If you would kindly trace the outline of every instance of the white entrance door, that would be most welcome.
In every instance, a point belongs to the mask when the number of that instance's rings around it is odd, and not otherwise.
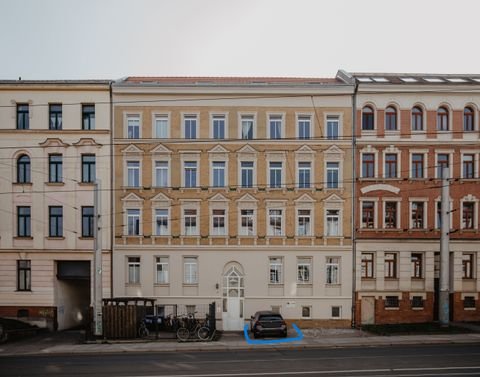
[[[374,324],[375,322],[375,297],[367,297],[363,296],[361,300],[361,324],[367,325],[368,324]]]
[[[223,287],[224,309],[223,318],[224,324],[223,329],[227,331],[239,331],[243,330],[244,322],[243,314],[244,294],[244,281],[243,277],[235,267],[231,267],[223,278]]]

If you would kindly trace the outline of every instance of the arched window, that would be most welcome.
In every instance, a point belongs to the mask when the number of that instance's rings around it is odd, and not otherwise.
[[[437,130],[440,131],[448,131],[449,127],[448,122],[449,124],[448,114],[448,110],[444,107],[439,107],[437,111]]]
[[[422,131],[423,129],[423,112],[421,108],[417,106],[414,106],[412,110],[412,130],[415,131]]]
[[[369,106],[365,106],[362,111],[362,130],[374,130],[374,113],[373,109]]]
[[[469,107],[465,107],[464,111],[463,122],[463,130],[466,131],[474,131],[474,113],[473,109]]]
[[[390,106],[386,108],[385,117],[385,130],[391,131],[396,130],[397,130],[397,113],[396,109],[392,106]]]
[[[29,156],[25,155],[21,155],[17,160],[17,182],[20,183],[30,183],[31,181],[30,160]]]

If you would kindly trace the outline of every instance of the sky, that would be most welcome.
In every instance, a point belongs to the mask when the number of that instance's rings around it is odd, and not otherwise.
[[[0,0],[0,79],[115,79],[127,76],[237,76],[334,77],[339,68],[353,72],[480,73],[479,23],[480,1],[472,0],[199,0]]]

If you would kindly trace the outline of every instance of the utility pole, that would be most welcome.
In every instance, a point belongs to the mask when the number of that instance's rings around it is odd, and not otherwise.
[[[94,186],[94,314],[94,336],[103,336],[102,315],[102,255],[101,228],[101,183],[99,179],[96,178]]]
[[[450,229],[449,214],[450,210],[449,201],[449,167],[442,167],[442,174],[441,199],[441,228],[440,251],[440,283],[439,306],[439,315],[440,325],[444,327],[449,326],[449,287],[450,283],[449,270],[449,233]]]

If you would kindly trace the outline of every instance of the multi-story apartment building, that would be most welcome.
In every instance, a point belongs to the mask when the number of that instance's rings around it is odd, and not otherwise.
[[[258,310],[279,310],[287,319],[304,320],[325,325],[334,320],[336,325],[350,325],[352,295],[351,178],[351,110],[353,86],[339,79],[194,78],[130,77],[113,84],[114,197],[115,213],[113,267],[115,272],[113,296],[143,296],[155,298],[160,310],[169,304],[187,304],[187,310],[195,310],[196,305],[216,302],[218,326],[226,330],[241,330],[246,320]]]
[[[87,313],[92,300],[93,252],[93,191],[95,178],[101,180],[103,190],[101,195],[103,252],[103,286],[105,296],[110,294],[110,259],[111,255],[110,224],[110,165],[111,161],[110,132],[110,90],[108,81],[19,81],[0,81],[0,211],[2,218],[0,229],[0,316],[18,317],[51,328],[65,329],[80,324]]]
[[[353,74],[356,90],[356,209],[355,213],[356,241],[356,324],[382,323],[427,322],[437,319],[439,286],[440,216],[440,204],[442,169],[449,166],[450,176],[450,268],[451,316],[453,320],[480,320],[479,290],[480,248],[479,208],[480,190],[479,162],[480,152],[479,126],[480,76],[451,75],[359,74]]]

